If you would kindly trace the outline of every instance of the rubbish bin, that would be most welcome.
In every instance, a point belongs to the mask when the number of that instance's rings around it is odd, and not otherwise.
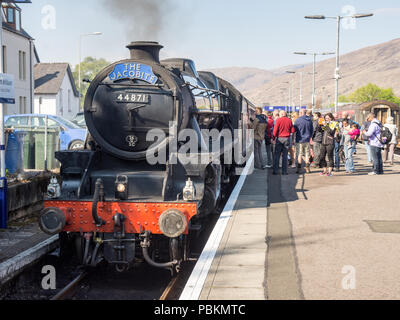
[[[24,169],[35,169],[35,149],[34,136],[32,130],[33,129],[25,129],[24,132],[25,134],[23,140],[23,153]]]
[[[45,170],[45,155],[44,157],[45,149],[45,130],[41,128],[39,129],[35,129],[32,131],[34,136],[34,146],[35,150],[34,154],[35,170]],[[58,149],[58,140],[59,134],[58,130],[52,129],[47,129],[47,169],[50,170],[54,169],[58,167],[55,157],[55,153]]]
[[[15,133],[10,133],[8,136],[8,141],[7,145],[5,161],[6,163],[6,169],[12,174],[16,173],[18,169],[19,159],[19,150],[20,150],[18,141],[17,137]]]

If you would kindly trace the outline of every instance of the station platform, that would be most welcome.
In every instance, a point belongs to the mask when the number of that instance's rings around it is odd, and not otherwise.
[[[10,223],[7,229],[0,230],[0,287],[8,281],[20,273],[34,263],[44,255],[57,247],[58,243],[58,235],[54,236],[50,236],[42,232],[38,226],[37,218],[31,217]]]
[[[397,195],[400,188],[400,163],[397,157],[393,166],[384,166],[385,175],[376,176],[367,175],[372,171],[364,148],[360,145],[355,156],[355,174],[346,174],[343,168],[331,177],[320,176],[321,169],[312,169],[312,174],[298,174],[291,168],[288,176],[273,176],[271,170],[256,170],[245,179],[234,207],[228,214],[228,221],[213,255],[205,251],[202,255],[212,257],[212,261],[194,270],[180,299],[209,300],[245,300],[384,299],[400,299],[400,251],[397,246],[400,236],[400,215]],[[200,256],[198,264],[202,263]]]

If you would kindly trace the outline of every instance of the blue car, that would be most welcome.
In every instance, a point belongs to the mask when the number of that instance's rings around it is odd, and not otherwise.
[[[51,115],[47,115],[48,119],[48,128],[60,130],[59,136],[60,142],[60,150],[64,150],[83,149],[85,140],[86,138],[87,130],[83,129],[70,121],[58,116]],[[40,114],[20,114],[18,115],[9,115],[4,117],[5,127],[8,128],[12,128],[23,131],[23,129],[32,128],[44,129],[45,127],[46,115]]]

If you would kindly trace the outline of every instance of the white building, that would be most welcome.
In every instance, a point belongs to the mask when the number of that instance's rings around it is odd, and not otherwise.
[[[34,66],[35,87],[34,92],[34,108],[33,113],[48,114],[61,116],[67,119],[72,119],[79,111],[79,93],[76,87],[70,67],[68,63],[39,63]]]
[[[33,38],[22,28],[21,17],[21,10],[17,5],[9,3],[2,3],[1,8],[1,13],[3,17],[2,34],[2,42],[3,72],[14,76],[15,94],[15,105],[7,104],[4,105],[4,114],[31,113],[33,108],[34,90],[34,86],[33,67],[35,62],[39,60],[33,42]]]

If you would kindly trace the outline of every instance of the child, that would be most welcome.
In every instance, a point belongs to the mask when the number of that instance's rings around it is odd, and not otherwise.
[[[356,141],[360,135],[361,132],[360,131],[357,124],[353,124],[352,126],[352,130],[347,134],[349,134],[352,141]]]

